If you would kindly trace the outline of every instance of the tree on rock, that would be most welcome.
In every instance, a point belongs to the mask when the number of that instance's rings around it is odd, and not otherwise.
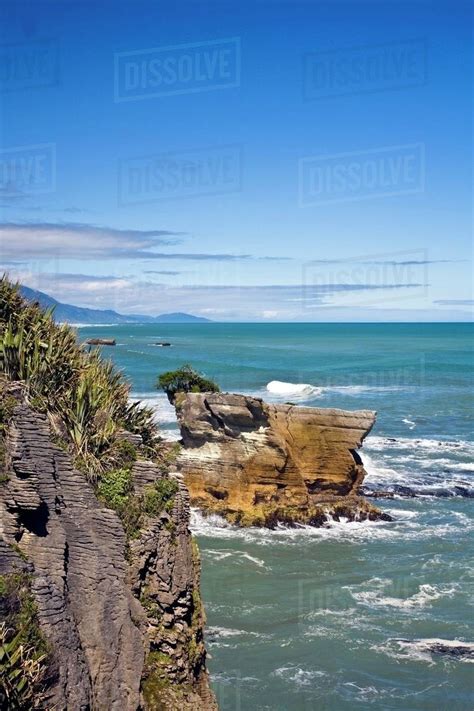
[[[157,383],[157,387],[163,389],[167,396],[170,403],[173,404],[177,393],[186,393],[219,392],[220,388],[215,382],[207,378],[187,364],[174,371],[168,371],[159,376]]]

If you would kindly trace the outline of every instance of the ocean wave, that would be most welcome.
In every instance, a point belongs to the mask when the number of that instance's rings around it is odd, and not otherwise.
[[[239,647],[242,643],[249,644],[250,639],[257,641],[267,641],[273,638],[269,635],[252,631],[216,626],[206,626],[206,641],[209,647],[235,648]]]
[[[271,675],[282,679],[286,682],[289,682],[300,688],[312,686],[315,680],[329,676],[327,673],[321,670],[311,669],[306,669],[290,663],[289,665],[280,667],[274,670]]]
[[[275,380],[269,382],[266,386],[266,390],[271,394],[283,397],[287,397],[291,396],[294,397],[307,398],[321,395],[322,389],[305,383],[298,383],[284,382]]]
[[[201,537],[220,540],[239,540],[245,543],[260,546],[274,545],[299,546],[306,544],[334,543],[351,545],[370,544],[380,541],[415,541],[430,540],[434,537],[449,538],[469,535],[474,528],[474,521],[469,518],[463,521],[449,512],[441,517],[439,513],[434,516],[429,512],[425,513],[420,509],[415,509],[412,516],[403,513],[398,517],[398,508],[384,506],[384,510],[393,516],[395,520],[391,522],[381,521],[329,521],[324,527],[301,526],[290,528],[281,525],[272,530],[263,528],[242,528],[232,525],[216,514],[205,516],[197,509],[191,508],[191,529],[194,534]],[[239,563],[243,563],[245,559],[241,559]]]
[[[385,386],[355,385],[314,385],[307,383],[297,383],[274,380],[266,384],[265,392],[273,397],[284,398],[288,397],[299,398],[303,400],[309,400],[313,398],[319,398],[327,394],[336,393],[349,396],[356,396],[364,393],[369,392],[374,394],[400,390],[400,386]],[[261,393],[256,393],[256,395],[261,395]]]
[[[247,551],[233,550],[216,550],[207,548],[203,553],[204,556],[212,560],[219,561],[229,558],[233,559],[233,564],[241,564],[247,561],[261,569],[270,570],[270,568],[266,565],[264,560],[251,555]]]
[[[395,708],[392,705],[394,699],[406,699],[423,695],[432,689],[442,688],[448,682],[443,682],[431,684],[419,690],[402,690],[397,687],[392,687],[378,688],[374,685],[362,686],[354,682],[344,682],[338,685],[338,692],[342,697],[352,701],[355,700],[365,704],[372,704],[375,702],[380,702],[384,699],[390,702],[390,706],[384,706],[384,708]]]
[[[427,638],[410,640],[406,639],[387,639],[385,644],[372,647],[376,651],[380,651],[393,658],[399,660],[423,661],[433,665],[436,660],[450,661],[452,660],[463,663],[474,663],[474,644],[463,640],[457,639]]]
[[[406,483],[407,478],[404,472],[398,471],[386,465],[386,460],[375,460],[366,450],[365,443],[364,448],[360,453],[364,468],[367,474],[365,481],[365,483],[373,482],[382,483]]]
[[[381,454],[370,454],[364,449],[361,453],[361,458],[367,473],[363,488],[363,493],[369,496],[381,491],[390,493],[395,498],[433,497],[440,498],[458,497],[463,498],[474,498],[474,480],[470,475],[474,470],[474,466],[466,462],[459,462],[445,458],[436,458],[430,461],[421,455],[420,460],[410,456],[403,458],[393,457]]]
[[[206,626],[206,634],[209,636],[217,636],[225,638],[231,637],[242,636],[246,636],[246,635],[258,637],[261,636],[257,633],[252,631],[241,630],[235,629],[216,626]]]
[[[474,442],[463,440],[447,440],[428,438],[409,438],[399,437],[395,438],[373,435],[369,435],[364,442],[364,448],[373,451],[380,451],[413,450],[421,454],[434,453],[432,452],[455,454],[461,456],[474,456]]]
[[[459,589],[457,585],[442,585],[420,584],[417,592],[407,597],[398,597],[387,595],[387,588],[393,586],[392,580],[386,579],[381,579],[375,578],[363,585],[374,588],[367,590],[356,590],[353,588],[361,586],[344,586],[350,593],[352,597],[358,604],[373,608],[395,608],[401,611],[411,611],[431,606],[434,601],[444,597],[453,597]]]
[[[335,540],[349,542],[378,536],[376,531],[389,524],[387,522],[369,521],[358,522],[354,521],[335,521],[330,519],[324,527],[315,527],[307,525],[288,527],[281,524],[272,530],[264,528],[242,528],[228,523],[223,517],[213,514],[207,516],[202,514],[198,509],[191,508],[191,529],[194,535],[218,539],[237,539],[263,546],[275,543],[297,543],[307,539],[317,541]]]

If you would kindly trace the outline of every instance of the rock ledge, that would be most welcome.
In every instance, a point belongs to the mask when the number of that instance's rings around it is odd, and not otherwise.
[[[189,393],[177,395],[175,404],[182,435],[183,448],[177,463],[189,489],[192,503],[205,511],[223,514],[229,521],[245,525],[263,525],[273,527],[277,522],[322,525],[330,518],[356,520],[390,518],[357,494],[366,473],[357,450],[375,423],[376,413],[372,411],[352,411],[268,404],[260,399],[237,394],[215,393]]]

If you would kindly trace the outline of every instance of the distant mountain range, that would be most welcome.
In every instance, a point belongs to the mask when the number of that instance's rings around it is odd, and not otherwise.
[[[103,310],[80,307],[60,302],[45,293],[22,285],[20,291],[23,297],[30,301],[37,302],[44,308],[54,307],[54,316],[57,321],[73,324],[108,324],[143,323],[202,323],[211,321],[206,318],[180,312],[162,314],[154,317],[143,315],[126,315],[110,310]]]

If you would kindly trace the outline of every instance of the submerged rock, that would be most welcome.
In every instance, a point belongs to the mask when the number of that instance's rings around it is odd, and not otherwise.
[[[463,498],[474,498],[474,490],[467,485],[453,485],[449,488],[440,486],[436,487],[424,486],[416,488],[402,485],[393,484],[387,489],[378,489],[366,487],[361,487],[360,493],[367,498],[417,498],[423,497],[446,498],[452,498],[456,497]]]
[[[89,345],[97,345],[114,346],[116,345],[116,341],[115,339],[103,338],[91,338],[87,340],[86,339],[86,344]]]
[[[403,639],[398,641],[399,646],[403,648],[413,649],[419,652],[426,653],[433,655],[440,655],[469,660],[474,659],[474,643],[470,643],[457,640],[433,639],[417,639],[413,640]]]
[[[268,404],[259,399],[242,395],[219,393],[189,393],[178,395],[175,402],[184,447],[176,463],[184,475],[193,503],[205,511],[220,513],[233,523],[273,526],[278,522],[322,525],[330,518],[354,520],[389,518],[357,494],[366,473],[357,450],[375,422],[376,413],[371,411],[353,411]]]

